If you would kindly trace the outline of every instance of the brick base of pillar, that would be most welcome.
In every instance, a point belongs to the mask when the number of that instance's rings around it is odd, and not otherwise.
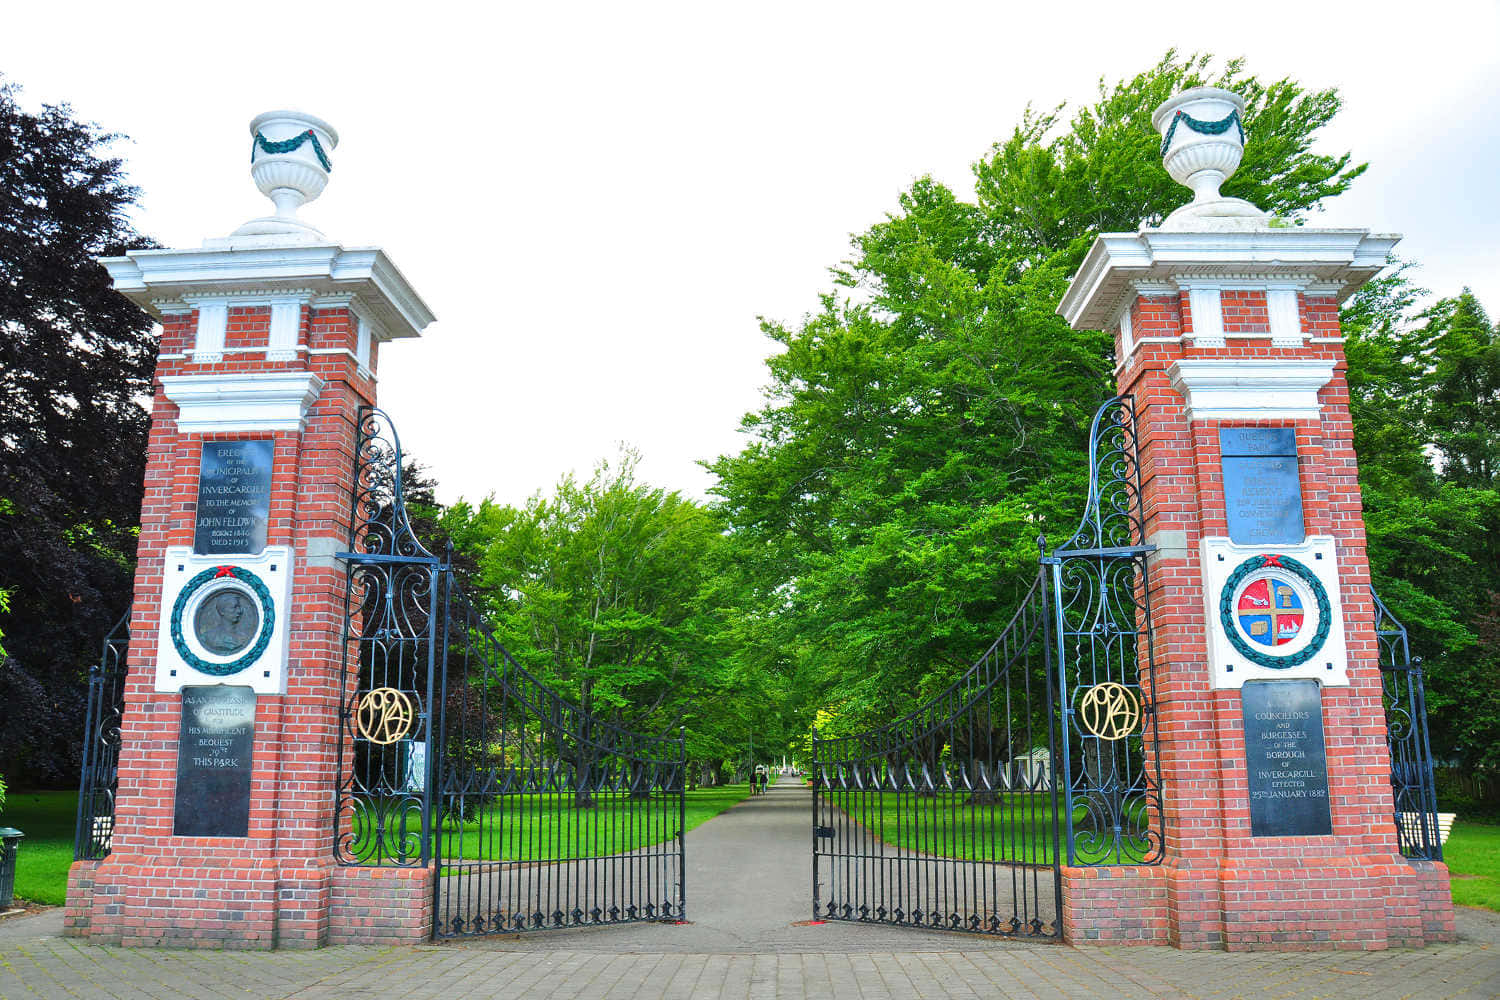
[[[78,861],[70,868],[63,934],[99,943],[135,947],[170,947],[256,950],[317,948],[326,945],[411,945],[430,940],[433,916],[433,868],[383,868],[275,869],[263,859],[190,863],[108,858],[102,861]]]
[[[343,867],[333,870],[328,944],[409,945],[430,941],[434,912],[434,868]]]
[[[1175,868],[1169,865],[1062,869],[1063,935],[1070,944],[1126,945],[1169,945],[1188,950],[1270,951],[1379,950],[1391,947],[1417,947],[1455,939],[1456,932],[1446,867],[1438,862],[1410,861],[1401,857],[1300,857],[1294,866],[1284,860],[1238,863],[1227,860],[1212,869]]]

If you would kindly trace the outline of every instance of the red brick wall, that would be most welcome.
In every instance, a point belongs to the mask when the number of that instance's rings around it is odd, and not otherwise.
[[[1070,940],[1110,943],[1168,942],[1186,948],[1373,948],[1452,938],[1452,914],[1444,866],[1400,858],[1395,836],[1377,650],[1343,354],[1340,343],[1272,346],[1264,292],[1222,292],[1227,347],[1199,348],[1190,341],[1141,343],[1142,338],[1177,336],[1193,327],[1187,295],[1138,298],[1132,307],[1135,354],[1121,363],[1120,391],[1134,394],[1138,417],[1147,537],[1181,531],[1187,548],[1153,555],[1148,572],[1157,652],[1153,686],[1159,714],[1157,746],[1165,809],[1165,862],[1154,874],[1143,868],[1064,872],[1064,929]],[[1217,432],[1220,426],[1286,426],[1288,420],[1189,422],[1184,399],[1172,388],[1168,370],[1177,359],[1294,358],[1333,361],[1335,377],[1319,394],[1321,418],[1294,422],[1307,533],[1337,539],[1351,685],[1324,688],[1323,703],[1333,834],[1321,837],[1259,838],[1251,837],[1240,693],[1211,689],[1199,541],[1228,534]],[[1315,338],[1339,334],[1337,306],[1332,298],[1298,296],[1305,331]]]
[[[430,939],[433,919],[434,868],[346,868],[336,868],[331,886],[332,920],[328,936],[328,944],[357,944],[400,945],[421,943]]]

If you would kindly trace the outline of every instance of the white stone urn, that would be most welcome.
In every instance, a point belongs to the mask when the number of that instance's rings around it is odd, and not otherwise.
[[[286,235],[322,238],[318,230],[296,218],[296,212],[304,204],[317,198],[327,185],[331,169],[330,154],[339,142],[336,130],[322,119],[301,112],[278,110],[257,115],[249,125],[252,136],[251,173],[257,186],[275,205],[275,215],[252,220],[235,231],[235,236]]]
[[[1153,113],[1153,125],[1163,137],[1163,163],[1170,177],[1194,191],[1193,201],[1170,215],[1162,228],[1175,228],[1192,220],[1218,219],[1265,220],[1266,214],[1247,200],[1221,197],[1220,187],[1237,170],[1243,155],[1245,136],[1241,121],[1245,108],[1243,99],[1231,91],[1213,87],[1196,87],[1185,91],[1162,103]]]

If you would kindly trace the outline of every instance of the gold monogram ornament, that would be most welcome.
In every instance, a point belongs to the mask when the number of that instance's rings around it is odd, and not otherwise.
[[[405,737],[411,730],[414,717],[412,702],[406,694],[394,688],[385,687],[368,691],[360,697],[356,718],[359,735],[374,743],[381,744],[391,744]]]
[[[1083,727],[1087,733],[1107,741],[1117,741],[1130,735],[1138,726],[1141,716],[1141,704],[1139,696],[1129,688],[1115,682],[1104,682],[1086,689],[1079,705],[1079,716]]]

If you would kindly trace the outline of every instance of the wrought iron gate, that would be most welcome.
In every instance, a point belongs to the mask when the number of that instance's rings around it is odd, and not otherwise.
[[[950,688],[909,715],[885,727],[858,735],[813,741],[813,917],[1008,935],[1058,936],[1061,898],[1058,874],[1059,791],[1053,766],[1056,744],[1051,682],[1047,576],[1039,574],[1014,618],[993,646]]]
[[[655,737],[635,733],[552,691],[510,656],[454,577],[450,556],[434,557],[413,531],[403,495],[401,449],[388,416],[369,407],[359,413],[356,483],[349,552],[342,554],[348,577],[335,854],[342,865],[436,866],[434,936],[439,938],[684,918],[685,743],[681,732]]]
[[[124,692],[130,636],[129,625],[131,612],[128,608],[104,640],[99,662],[91,667],[88,686],[80,788],[75,826],[75,860],[101,860],[110,854],[115,812]]]
[[[1423,677],[1419,660],[1411,658],[1406,630],[1372,590],[1380,657],[1380,665],[1398,846],[1403,857],[1442,860],[1442,845],[1438,825],[1434,774],[1427,723]]]
[[[1090,437],[1090,490],[1083,524],[1065,546],[1042,556],[1039,574],[1000,639],[950,687],[909,715],[879,729],[851,736],[813,739],[813,917],[1017,936],[1060,937],[1060,866],[1160,862],[1162,814],[1159,773],[1152,752],[1157,719],[1150,682],[1153,652],[1144,562],[1152,547],[1144,544],[1134,412],[1128,396],[1108,401],[1096,414]]]

